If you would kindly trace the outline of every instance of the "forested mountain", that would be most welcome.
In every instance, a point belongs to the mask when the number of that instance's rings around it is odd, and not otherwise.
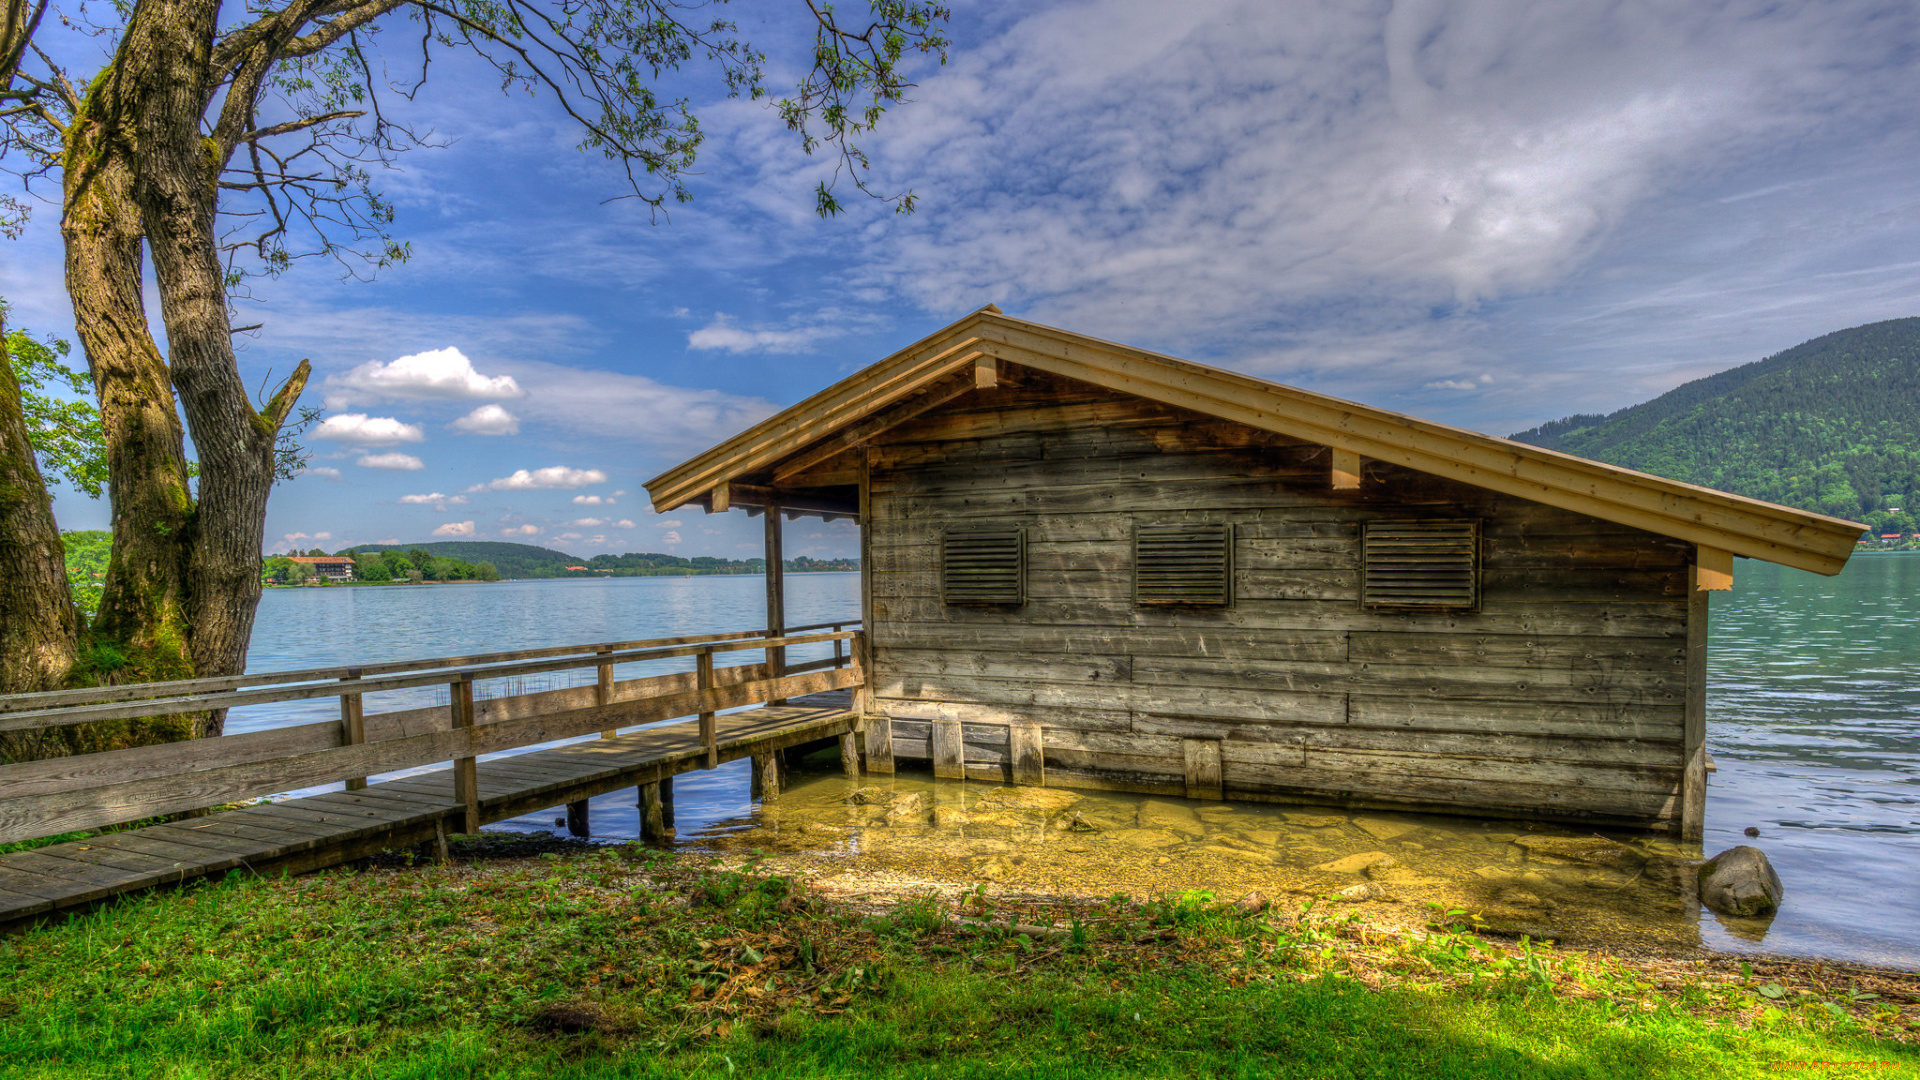
[[[1920,509],[1920,318],[1904,318],[1831,333],[1765,359],[1694,381],[1647,402],[1606,415],[1575,415],[1511,436],[1516,440],[1701,485],[1912,533],[1914,512]]]
[[[703,556],[690,558],[658,553],[635,553],[581,557],[538,546],[506,542],[444,541],[401,545],[361,545],[351,550],[359,553],[422,549],[429,553],[475,563],[490,562],[502,578],[542,578],[599,575],[622,576],[675,576],[721,574],[764,574],[765,559],[729,560]],[[785,561],[788,572],[858,570],[857,560],[815,560],[804,556]]]

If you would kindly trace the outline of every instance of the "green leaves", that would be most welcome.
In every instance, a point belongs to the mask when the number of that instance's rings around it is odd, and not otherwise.
[[[6,343],[21,390],[21,407],[41,471],[96,499],[103,494],[107,480],[104,436],[98,411],[87,399],[94,391],[89,374],[67,367],[63,360],[70,354],[70,343],[52,336],[38,341],[25,329],[7,332]],[[47,392],[51,389],[84,396],[81,400],[73,400]]]

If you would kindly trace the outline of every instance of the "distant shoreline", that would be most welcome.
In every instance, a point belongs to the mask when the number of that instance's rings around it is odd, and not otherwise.
[[[497,584],[554,581],[599,581],[632,578],[750,577],[765,577],[764,572],[709,572],[691,571],[683,573],[595,573],[555,577],[501,578],[491,581],[476,579],[463,579],[452,581],[397,582],[393,581],[357,581],[290,583],[264,583],[264,589],[320,589],[346,587],[403,587],[457,585],[493,585]],[[784,572],[789,575],[804,574],[808,575],[859,574],[859,570],[790,570]]]

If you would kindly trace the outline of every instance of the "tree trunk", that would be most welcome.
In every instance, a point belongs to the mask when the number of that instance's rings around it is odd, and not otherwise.
[[[142,299],[142,223],[133,197],[132,150],[113,98],[117,80],[111,74],[94,87],[68,133],[62,227],[66,253],[66,277],[79,335],[96,387],[106,445],[112,513],[112,553],[91,635],[109,646],[93,652],[97,681],[140,681],[194,675],[189,649],[184,544],[194,518],[182,432],[167,366],[153,342]]]
[[[60,688],[74,665],[78,642],[78,617],[69,592],[63,544],[53,517],[50,498],[34,457],[21,404],[19,381],[6,349],[4,320],[0,320],[0,693],[24,693]],[[22,732],[0,734],[0,763],[60,754],[64,745],[56,733]]]
[[[144,0],[136,8],[114,68],[127,89],[125,118],[137,145],[133,191],[154,263],[168,335],[171,373],[199,459],[199,492],[191,524],[180,538],[188,583],[187,639],[194,671],[201,676],[242,672],[259,595],[265,512],[273,481],[275,446],[280,428],[305,383],[309,367],[304,361],[265,407],[254,406],[238,373],[215,226],[217,185],[223,157],[216,143],[200,131],[212,84],[211,55],[219,8],[215,0]],[[218,734],[222,717],[214,715],[205,734]]]
[[[53,517],[50,498],[35,459],[21,405],[19,383],[4,343],[5,325],[0,320],[0,693],[34,692],[62,687],[74,662],[78,639],[78,618],[69,594],[63,544]]]

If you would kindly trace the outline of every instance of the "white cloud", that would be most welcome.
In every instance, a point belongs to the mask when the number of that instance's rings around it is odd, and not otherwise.
[[[624,529],[631,529],[635,527],[635,523],[627,519],[622,519],[612,522],[613,527]]]
[[[323,540],[332,539],[333,534],[324,531],[322,532],[313,533],[313,538]]]
[[[681,534],[676,531],[668,531],[660,537],[662,543],[669,546],[681,544],[682,540]]]
[[[525,469],[517,470],[510,475],[467,489],[470,493],[486,490],[499,491],[517,491],[574,488],[606,482],[607,474],[597,469],[579,469],[562,466],[554,466],[530,471]]]
[[[290,532],[283,535],[283,541],[288,544],[292,544],[295,541],[310,538],[309,534],[304,532]]]
[[[684,457],[689,447],[713,444],[775,413],[775,406],[763,399],[736,395],[718,390],[690,388],[661,383],[645,376],[532,361],[518,361],[509,365],[529,391],[517,410],[523,420],[536,421],[582,435],[638,441]],[[635,424],[634,417],[646,417],[646,423]]]
[[[573,526],[584,528],[595,528],[603,526],[608,523],[603,519],[595,518],[581,518],[567,523]]]
[[[560,533],[552,538],[556,540],[578,540],[582,538],[582,534],[575,532]]]
[[[390,446],[402,443],[423,441],[424,435],[420,427],[389,417],[374,417],[360,413],[347,413],[328,416],[313,433],[313,437],[363,446]]]
[[[598,495],[576,495],[572,500],[574,505],[589,506],[614,505],[616,500],[610,497],[605,497]]]
[[[1433,390],[1446,390],[1467,391],[1481,389],[1494,381],[1492,375],[1484,373],[1476,379],[1461,378],[1432,381],[1424,384],[1424,389]]]
[[[654,522],[655,526],[660,528],[675,529],[682,527],[684,523],[678,519],[672,519],[668,520]]]
[[[470,500],[464,495],[448,496],[438,492],[402,495],[396,502],[403,505],[432,505],[436,510],[443,511],[449,506],[467,504]]]
[[[387,363],[372,361],[359,365],[343,375],[329,377],[325,384],[330,401],[366,396],[463,400],[519,398],[524,393],[516,380],[508,375],[489,377],[477,372],[468,358],[456,347],[451,346],[404,356]]]
[[[535,536],[542,530],[539,526],[534,524],[526,524],[522,526],[503,528],[500,535],[507,536]]]
[[[475,522],[471,521],[449,522],[437,527],[432,531],[432,535],[454,537],[471,536],[475,534]]]
[[[450,424],[452,428],[472,434],[491,436],[500,436],[517,434],[519,430],[519,420],[500,405],[490,403],[481,406]]]
[[[393,471],[415,471],[424,469],[424,463],[417,457],[404,453],[390,452],[381,454],[364,456],[355,461],[358,466],[368,468]]]
[[[343,475],[339,469],[328,466],[315,466],[309,465],[302,469],[298,476],[314,476],[333,481],[339,481],[343,480]]]
[[[736,326],[732,317],[719,313],[709,325],[688,334],[688,348],[698,351],[723,350],[732,353],[758,353],[787,354],[807,352],[821,342],[845,335],[848,329],[841,323],[821,322],[782,329],[765,328],[749,329]]]

